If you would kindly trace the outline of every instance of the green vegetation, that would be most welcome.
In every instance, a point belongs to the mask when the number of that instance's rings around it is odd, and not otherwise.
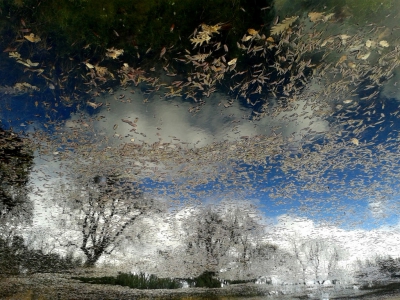
[[[203,273],[196,277],[192,279],[185,279],[189,284],[192,287],[200,287],[215,288],[219,288],[221,287],[221,283],[216,277],[216,273],[214,272],[208,271],[204,271]]]
[[[139,289],[175,289],[183,287],[179,279],[167,278],[158,278],[155,274],[148,275],[142,272],[138,274],[120,273],[115,277],[111,276],[101,277],[72,277],[72,279],[76,279],[86,283],[97,284],[106,284],[126,286]],[[221,288],[221,282],[216,277],[215,272],[205,271],[200,275],[192,279],[187,278],[181,279],[188,282],[191,287]],[[234,282],[238,284],[243,282]]]
[[[116,278],[111,276],[103,277],[72,277],[72,279],[76,279],[86,283],[97,284],[107,284],[116,285],[127,286],[131,288],[142,289],[174,289],[181,288],[181,284],[178,279],[164,278],[159,278],[154,275],[147,275],[141,272],[140,274],[135,274],[119,273]]]

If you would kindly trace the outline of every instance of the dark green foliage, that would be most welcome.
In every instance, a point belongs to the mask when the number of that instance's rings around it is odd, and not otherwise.
[[[393,274],[397,272],[400,272],[400,258],[398,258],[394,259],[394,258],[390,256],[386,257],[387,258],[381,257],[376,259],[376,263],[378,264],[379,268],[382,273],[386,273]]]
[[[216,288],[220,288],[221,286],[221,282],[215,277],[217,273],[209,271],[205,271],[200,275],[198,276],[193,279],[185,279],[189,284],[192,287],[199,287]]]
[[[378,285],[374,285],[372,286],[366,285],[360,288],[363,290],[372,290],[374,291],[370,294],[368,295],[374,295],[374,296],[398,293],[400,292],[400,282],[393,282],[393,283]]]
[[[28,196],[29,190],[27,186],[29,179],[29,174],[33,165],[33,152],[29,147],[27,140],[21,138],[11,131],[6,131],[0,128],[0,220],[6,218],[13,218],[18,220],[18,222],[29,222],[32,216],[33,206]]]
[[[16,275],[22,272],[27,273],[37,273],[60,272],[82,266],[82,261],[78,258],[74,258],[71,253],[64,257],[55,253],[45,253],[41,250],[33,250],[28,248],[24,243],[23,237],[19,236],[15,236],[10,239],[0,239],[0,274]]]
[[[241,284],[250,283],[254,283],[258,280],[256,279],[251,279],[247,280],[223,280],[228,284]]]
[[[202,23],[210,24],[223,23],[227,24],[224,36],[224,42],[233,47],[238,40],[249,27],[258,29],[269,22],[273,17],[273,9],[261,11],[262,7],[272,5],[272,1],[258,0],[241,0],[237,1],[213,0],[196,1],[188,0],[175,1],[165,0],[149,0],[145,1],[131,0],[116,0],[112,1],[102,0],[52,0],[46,1],[30,0],[6,1],[0,6],[4,14],[11,14],[15,32],[19,29],[21,17],[34,33],[46,39],[59,56],[80,57],[92,57],[104,54],[105,48],[112,46],[122,48],[134,59],[137,51],[142,54],[151,46],[154,50],[153,55],[157,56],[162,47],[186,43],[179,46],[179,51],[190,46],[187,37]],[[87,44],[91,44],[89,48],[81,49]],[[170,31],[173,24],[175,29]]]
[[[142,289],[174,289],[181,288],[181,284],[178,279],[164,278],[159,278],[155,275],[147,275],[141,272],[140,274],[119,273],[116,277],[106,276],[108,277],[72,277],[72,279],[77,279],[81,281],[86,283],[97,284],[107,284],[116,285],[127,286],[131,288]]]

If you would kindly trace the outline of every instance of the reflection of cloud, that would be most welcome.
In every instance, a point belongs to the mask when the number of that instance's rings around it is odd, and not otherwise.
[[[385,216],[385,205],[383,201],[381,200],[376,200],[368,203],[368,205],[369,209],[374,217],[375,218],[380,218]]]
[[[95,122],[95,118],[83,120],[81,115],[73,115],[71,119],[66,122],[66,126],[70,128],[82,127],[91,130],[91,125],[98,134],[113,137],[115,142],[120,141],[129,142],[132,138],[137,142],[145,142],[150,144],[158,141],[169,142],[180,140],[182,142],[192,144],[200,147],[214,142],[239,140],[241,136],[269,135],[273,133],[281,133],[290,139],[298,139],[301,133],[305,133],[311,130],[320,133],[328,130],[327,122],[315,117],[311,108],[304,100],[298,100],[294,108],[289,109],[274,116],[266,116],[259,121],[250,120],[251,109],[241,107],[237,100],[228,108],[223,107],[228,101],[222,94],[214,93],[207,101],[206,105],[202,106],[198,112],[190,112],[192,104],[188,102],[184,102],[180,99],[164,100],[156,99],[145,101],[146,96],[139,93],[133,94],[121,90],[116,93],[124,96],[124,102],[116,100],[116,96],[108,96],[100,100],[107,104],[99,108],[95,117],[103,115],[107,109],[106,117]]]

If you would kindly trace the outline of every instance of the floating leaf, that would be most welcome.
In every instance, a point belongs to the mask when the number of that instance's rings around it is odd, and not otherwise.
[[[25,35],[24,38],[31,42],[36,43],[42,40],[41,39],[41,38],[37,36],[34,36],[36,35],[32,33],[29,35]]]
[[[383,47],[389,47],[389,43],[385,40],[383,40],[379,42],[379,45]]]
[[[87,101],[87,104],[93,108],[96,109],[99,107],[103,105],[103,103],[99,103]]]
[[[348,64],[347,65],[351,68],[356,68],[356,64],[353,62],[348,62]]]
[[[106,67],[96,66],[94,66],[95,69],[98,76],[103,77],[107,75],[107,74],[111,74]]]
[[[275,42],[273,38],[272,37],[268,37],[266,40],[267,42],[274,43]]]
[[[28,64],[32,67],[35,67],[39,65],[39,63],[34,63],[29,59],[26,60],[27,64]]]
[[[205,41],[206,44],[210,41],[211,37],[208,32],[201,32],[194,38],[190,39],[190,40],[194,45],[195,43],[194,47],[198,46],[197,45],[201,46]]]
[[[16,83],[14,86],[14,89],[18,91],[25,92],[31,90],[39,91],[39,88],[28,83],[24,82],[20,83]]]
[[[311,22],[315,22],[322,21],[324,17],[324,13],[322,12],[310,12],[308,15],[309,18]]]
[[[323,17],[323,21],[326,22],[331,19],[334,15],[334,13],[331,13]]]
[[[373,46],[374,42],[373,41],[369,39],[370,40],[367,40],[365,45],[367,45],[365,46],[369,48]]]
[[[352,144],[353,142],[353,144],[358,146],[359,144],[359,140],[357,138],[353,138],[349,141],[351,141]]]
[[[339,37],[341,40],[342,45],[345,45],[347,43],[347,39],[351,38],[351,36],[344,34],[340,35],[339,36]]]
[[[257,33],[259,32],[254,29],[251,28],[247,30],[248,33],[253,36],[257,34],[259,34]]]
[[[370,57],[371,52],[369,52],[363,55],[360,54],[356,57],[359,59],[364,60],[368,59],[369,55]]]
[[[84,63],[89,69],[93,69],[94,67],[92,64],[88,63]]]
[[[246,36],[246,34],[242,39],[243,42],[247,41],[253,38],[254,37],[250,35]]]
[[[337,64],[341,64],[343,62],[348,58],[346,57],[348,56],[345,55],[341,56]]]
[[[326,44],[331,43],[335,40],[334,39],[333,37],[330,37],[326,39],[321,43],[321,47],[324,47]]]
[[[13,58],[20,59],[21,55],[17,52],[9,52],[9,57]]]
[[[212,25],[214,26],[210,25],[203,24],[201,25],[203,32],[206,32],[211,35],[214,33],[217,33],[218,35],[220,28],[221,30],[221,28],[220,24]]]
[[[228,62],[228,65],[232,65],[236,64],[237,60],[237,58],[235,58],[231,60]]]
[[[276,35],[281,33],[289,28],[298,18],[298,16],[294,16],[289,18],[284,19],[281,23],[279,23],[271,28],[271,35]]]
[[[18,63],[25,65],[23,66],[30,67],[30,65],[24,61],[22,60],[17,60],[17,64]]]
[[[109,49],[105,49],[107,50],[106,56],[111,58],[114,59],[118,58],[118,57],[124,53],[124,50],[120,49],[116,49],[113,47]]]

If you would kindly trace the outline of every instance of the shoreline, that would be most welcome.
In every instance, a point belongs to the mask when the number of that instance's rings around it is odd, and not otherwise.
[[[336,291],[331,299],[367,299],[374,300],[381,299],[400,300],[400,292],[393,291],[367,290],[354,290],[349,288],[341,290],[336,289],[320,288],[299,291],[291,293],[282,292],[282,288],[278,286],[251,284],[244,284],[232,285],[221,288],[195,288],[140,290],[116,285],[103,285],[83,283],[78,280],[71,279],[72,274],[63,274],[44,273],[38,274],[19,276],[14,276],[0,279],[0,299],[19,299],[27,297],[43,299],[54,299],[65,300],[70,299],[78,300],[117,299],[121,300],[142,299],[157,299],[161,300],[166,299],[188,300],[213,299],[238,299],[259,300],[267,298],[276,299],[319,299],[322,292]]]

